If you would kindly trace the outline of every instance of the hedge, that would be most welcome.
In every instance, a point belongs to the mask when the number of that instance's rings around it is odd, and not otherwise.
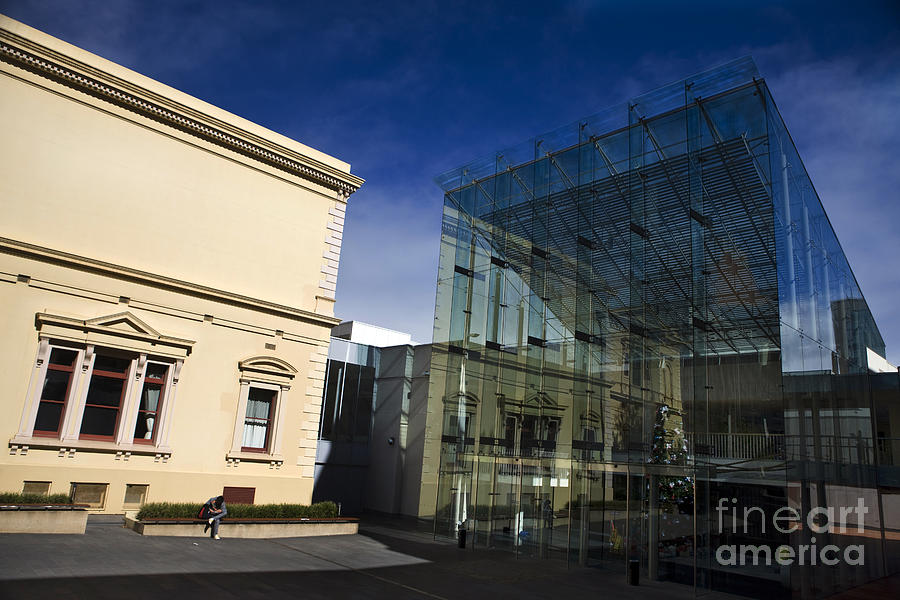
[[[308,518],[333,518],[338,516],[337,506],[334,502],[326,501],[311,505],[291,504],[227,504],[227,518],[266,519],[283,518],[287,519]],[[196,518],[204,502],[184,503],[159,502],[142,504],[137,515],[138,520],[166,518],[176,518],[181,519]]]
[[[0,492],[0,504],[39,504],[43,505],[54,504],[72,504],[72,501],[67,494],[53,494],[49,495],[37,494],[27,494],[15,492]]]

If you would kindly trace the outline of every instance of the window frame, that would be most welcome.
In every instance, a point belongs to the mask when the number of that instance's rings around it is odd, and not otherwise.
[[[140,505],[148,501],[150,484],[146,483],[135,484],[129,483],[125,483],[125,491],[123,497],[122,506],[124,510],[135,509],[139,508]],[[129,490],[133,488],[143,488],[143,493],[139,502],[129,502],[127,501]]]
[[[123,312],[87,320],[42,313],[35,314],[37,337],[36,358],[29,382],[17,433],[9,440],[13,450],[32,448],[65,449],[70,457],[77,450],[155,455],[166,462],[173,452],[168,443],[181,369],[195,342],[161,334],[129,312]],[[131,362],[125,375],[123,395],[119,403],[115,433],[111,435],[80,434],[96,357],[98,353],[128,358]],[[56,434],[34,430],[51,353],[55,348],[76,352],[59,427]],[[134,433],[148,360],[169,366],[158,404],[153,440],[134,442]]]
[[[37,494],[45,496],[49,496],[52,486],[52,482],[50,481],[23,480],[22,491],[23,494]],[[45,487],[45,490],[41,492],[28,491],[27,489],[30,483],[31,485],[40,484]]]
[[[244,421],[244,425],[242,429],[241,452],[255,452],[268,454],[272,440],[273,427],[274,423],[275,406],[277,402],[280,389],[275,389],[274,386],[263,386],[258,383],[251,383],[248,389],[248,398],[245,409],[249,410],[250,406],[250,395],[254,389],[271,392],[268,414],[265,418],[266,426],[266,430],[264,442],[261,448],[243,445],[248,420],[252,419],[259,420],[264,420],[260,417],[251,417],[245,413]]]
[[[85,379],[85,396],[80,408],[80,414],[78,418],[78,440],[114,441],[118,439],[128,402],[132,389],[131,380],[136,367],[137,357],[129,357],[115,351],[111,352],[106,348],[101,348],[99,352],[95,352],[92,357],[92,362]],[[112,433],[108,435],[102,434],[87,434],[82,431],[84,424],[84,415],[88,408],[95,408],[108,409],[112,406],[92,404],[88,403],[92,384],[95,376],[121,380],[121,387],[118,403],[116,407],[116,417]],[[109,371],[95,368],[97,357],[119,359],[128,361],[128,365],[123,372]]]
[[[157,360],[147,360],[143,375],[143,381],[136,393],[135,404],[136,415],[134,421],[130,426],[132,443],[155,445],[157,436],[161,425],[160,421],[167,398],[169,387],[170,374],[174,368],[173,364]],[[141,408],[141,402],[148,383],[155,385],[160,385],[160,391],[156,411],[148,411]],[[137,425],[142,413],[150,413],[154,413],[154,425],[150,438],[136,438]],[[149,367],[154,364],[165,365],[166,371],[164,378],[159,378],[148,375]]]
[[[87,487],[92,486],[96,489],[102,490],[100,502],[98,504],[92,503],[78,503],[81,504],[85,504],[88,506],[88,510],[94,510],[101,511],[105,509],[109,494],[110,482],[95,482],[73,481],[70,484],[70,497],[74,504],[78,491],[78,487],[81,486]]]
[[[54,345],[47,348],[46,368],[42,370],[40,378],[40,389],[37,393],[37,405],[32,426],[32,435],[39,437],[58,438],[65,421],[66,412],[70,405],[73,388],[73,382],[76,377],[76,368],[82,353],[77,349],[64,346]],[[43,393],[50,370],[68,373],[65,393],[62,402],[43,399]],[[36,429],[37,419],[41,406],[45,402],[62,405],[56,431]],[[71,367],[67,368],[63,365],[54,364],[51,359],[55,350],[74,352],[75,354]]]
[[[239,464],[242,460],[252,462],[269,462],[271,466],[280,467],[285,460],[281,452],[281,442],[284,430],[285,405],[288,392],[291,388],[291,384],[298,371],[284,360],[271,356],[255,356],[238,362],[239,386],[231,448],[226,454],[226,461],[233,466]],[[251,387],[274,391],[273,401],[270,406],[271,424],[267,433],[266,448],[262,451],[254,448],[246,450],[243,444],[243,436]]]

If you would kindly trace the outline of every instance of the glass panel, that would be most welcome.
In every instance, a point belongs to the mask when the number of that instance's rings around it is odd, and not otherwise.
[[[110,408],[94,406],[86,406],[84,410],[80,434],[107,436],[115,436],[118,414],[118,408]]]
[[[40,431],[57,432],[59,428],[63,407],[62,403],[41,402],[39,406],[34,428],[35,431]]]
[[[347,363],[345,367],[346,373],[344,378],[343,389],[339,404],[335,434],[335,439],[350,441],[355,427],[354,421],[359,390],[360,374],[360,365]]]
[[[270,418],[270,412],[275,393],[273,390],[267,390],[251,387],[249,391],[246,416],[249,418],[262,419],[266,419]]]
[[[95,357],[94,366],[94,371],[104,371],[118,373],[126,373],[133,360],[122,358],[99,355]]]
[[[361,366],[360,370],[358,398],[355,418],[354,441],[364,442],[368,441],[374,397],[375,377],[375,369],[372,367],[365,367]]]
[[[87,405],[97,405],[118,408],[120,404],[125,382],[124,379],[108,377],[100,375],[94,375],[91,379],[90,385],[86,401]]]
[[[147,363],[146,370],[146,378],[149,378],[161,380],[165,380],[166,374],[168,370],[168,365],[156,363]]]
[[[276,391],[251,387],[248,394],[247,409],[242,441],[242,447],[265,450],[267,447],[272,407],[275,400]]]
[[[242,447],[246,448],[261,449],[265,449],[267,440],[268,422],[262,422],[247,420],[245,424],[242,441]]]
[[[41,399],[59,402],[65,402],[71,376],[71,372],[48,369],[42,390]]]
[[[115,378],[96,374],[96,361],[95,363],[95,373],[91,378],[82,420],[81,434],[104,436],[114,436],[116,431],[120,405],[125,384],[124,378]],[[98,355],[97,359],[103,367],[121,369],[120,359],[103,359]],[[128,361],[124,361],[126,366],[122,370],[127,369]]]
[[[77,356],[77,352],[72,350],[66,350],[57,348],[53,348],[49,360],[50,364],[64,366],[72,367]]]
[[[343,383],[346,363],[336,360],[330,360],[328,365],[326,386],[323,407],[321,429],[321,439],[330,440],[334,439],[333,435],[338,408],[341,400],[340,396],[343,389]]]
[[[162,388],[160,384],[149,383],[144,385],[140,403],[140,410],[145,411],[156,411],[158,407],[160,395]]]
[[[134,433],[134,439],[138,440],[142,439],[147,440],[153,439],[154,427],[156,423],[160,397],[162,390],[162,384],[152,383],[145,383],[143,388],[139,406],[139,410]]]

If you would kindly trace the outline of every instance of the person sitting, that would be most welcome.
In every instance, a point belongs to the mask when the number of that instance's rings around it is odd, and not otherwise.
[[[201,512],[201,518],[205,519],[208,521],[204,529],[204,533],[212,528],[211,538],[217,540],[221,539],[218,534],[219,524],[220,520],[227,514],[227,509],[224,498],[222,495],[210,499],[205,503]]]

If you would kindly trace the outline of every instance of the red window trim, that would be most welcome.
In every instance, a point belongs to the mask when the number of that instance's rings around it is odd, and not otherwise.
[[[58,404],[62,405],[60,413],[60,417],[55,431],[32,429],[32,435],[36,437],[59,437],[60,431],[64,418],[73,379],[73,374],[75,369],[74,365],[78,356],[77,351],[69,348],[58,348],[59,350],[72,352],[76,353],[75,357],[70,365],[58,364],[50,362],[53,352],[57,348],[51,347],[47,359],[48,363],[47,370],[52,370],[70,373],[67,379],[66,389],[63,401],[47,400],[43,399],[43,389],[42,387],[38,410],[40,410],[40,404],[45,402],[51,404]],[[43,381],[46,382],[46,373]]]
[[[269,408],[268,415],[265,420],[266,422],[266,433],[263,448],[251,447],[246,447],[242,446],[241,452],[253,452],[263,454],[269,454],[269,445],[272,427],[273,415],[274,410],[277,399],[277,391],[267,388],[258,387],[254,388],[264,390],[273,393],[269,402]],[[245,410],[244,427],[246,427],[248,418]],[[263,419],[256,417],[251,418],[257,421],[261,421]],[[248,390],[248,406],[250,400]],[[252,385],[249,387],[254,390]]]
[[[166,390],[166,380],[168,376],[170,365],[165,364],[166,369],[162,378],[150,376],[145,376],[141,392],[142,395],[145,387],[148,383],[160,385],[160,393],[156,411],[149,411],[141,409],[139,403],[138,407],[137,418],[139,421],[142,413],[150,413],[154,415],[154,427],[151,439],[137,438],[134,437],[134,432],[132,432],[132,440],[134,443],[151,445],[155,444],[157,433],[159,430],[159,414],[161,410]],[[135,423],[135,429],[137,428],[137,419]],[[164,363],[152,363],[155,364],[164,364]]]
[[[111,435],[87,434],[79,432],[79,439],[98,440],[104,441],[115,440],[120,425],[121,415],[122,403],[127,387],[127,377],[129,369],[127,367],[125,372],[117,372],[93,369],[91,373],[91,377],[88,383],[88,396],[90,391],[90,386],[95,375],[122,380],[123,381],[118,404],[116,407],[116,418],[114,430]],[[82,419],[85,410],[89,407],[108,409],[112,406],[88,404],[86,397],[84,407],[82,411]]]

